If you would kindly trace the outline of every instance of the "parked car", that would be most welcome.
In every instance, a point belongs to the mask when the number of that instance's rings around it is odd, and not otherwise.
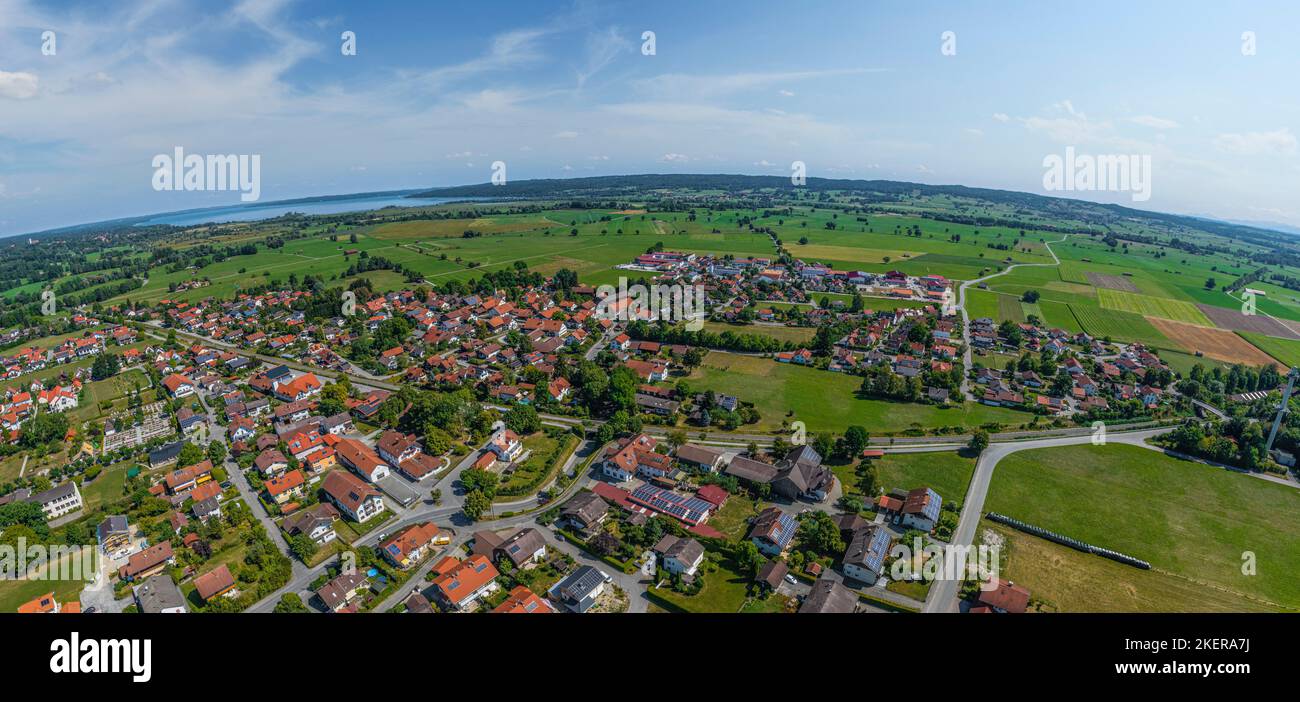
[[[798,584],[797,578],[791,574],[787,573],[784,577],[785,581],[791,584]]]

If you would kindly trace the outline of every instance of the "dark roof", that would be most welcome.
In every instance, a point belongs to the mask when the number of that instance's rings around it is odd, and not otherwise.
[[[782,580],[789,571],[788,567],[783,561],[773,560],[768,562],[757,572],[756,581],[765,583],[775,590],[780,584]]]
[[[721,456],[723,452],[715,449],[691,444],[683,444],[676,450],[676,457],[681,460],[702,465],[711,465]]]
[[[166,609],[180,607],[188,610],[185,599],[177,585],[172,581],[171,577],[165,574],[159,574],[151,577],[143,581],[135,590],[135,596],[141,613],[160,613]]]
[[[561,514],[571,518],[576,517],[588,525],[593,524],[608,512],[609,506],[601,497],[592,492],[582,492],[566,502]]]
[[[778,475],[779,469],[772,465],[741,456],[737,456],[730,463],[724,471],[728,475],[758,483],[769,483]]]
[[[802,613],[853,613],[856,609],[858,597],[854,592],[840,583],[828,577],[821,577],[811,586],[810,591],[797,612]]]

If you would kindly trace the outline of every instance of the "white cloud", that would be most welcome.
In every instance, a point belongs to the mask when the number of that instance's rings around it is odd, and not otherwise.
[[[22,72],[12,72],[0,71],[0,97],[21,100],[32,98],[37,94],[38,86],[38,77],[32,73]]]
[[[691,160],[687,155],[678,153],[666,153],[659,160],[662,162],[685,162]]]
[[[1215,136],[1214,146],[1223,152],[1235,155],[1294,154],[1297,149],[1297,138],[1288,128],[1284,128],[1269,132],[1225,133]]]
[[[783,72],[756,72],[702,75],[697,74],[668,73],[633,82],[638,91],[665,98],[716,98],[761,88],[768,88],[776,84],[888,71],[881,68],[837,69]],[[793,93],[786,88],[781,94],[789,92],[792,97]]]
[[[796,94],[792,91],[784,89],[778,91],[778,94],[783,97],[792,97]]]
[[[968,134],[976,137],[980,137],[984,136],[983,130],[976,128],[967,128],[963,131]]]
[[[575,139],[580,136],[577,131],[569,130],[562,130],[554,134],[553,137],[557,139]]]
[[[1129,118],[1129,121],[1136,124],[1157,129],[1171,129],[1179,127],[1179,123],[1173,120],[1158,117],[1150,115],[1140,115]]]
[[[1010,117],[1005,113],[997,112],[992,115],[992,118],[996,121],[1005,123],[1010,121]]]

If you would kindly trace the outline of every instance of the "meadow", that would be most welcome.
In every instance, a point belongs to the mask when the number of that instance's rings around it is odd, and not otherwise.
[[[985,508],[1083,541],[1122,552],[1150,562],[1153,570],[1243,599],[1242,607],[1280,606],[1300,610],[1300,582],[1292,576],[1300,566],[1300,489],[1194,462],[1175,459],[1143,447],[1119,444],[1104,446],[1087,445],[1024,451],[1009,455],[997,464]],[[1258,560],[1257,575],[1242,575],[1243,553],[1252,552]],[[1093,596],[1098,600],[1110,587],[1099,581]],[[1041,562],[1022,572],[1049,570]],[[1146,595],[1159,598],[1158,591]]]

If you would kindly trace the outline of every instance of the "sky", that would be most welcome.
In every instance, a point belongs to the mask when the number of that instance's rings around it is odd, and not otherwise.
[[[735,173],[789,175],[793,161],[804,162],[809,176],[958,184],[1073,197],[1167,212],[1300,226],[1300,92],[1298,85],[1300,4],[1195,2],[986,2],[766,1],[548,2],[541,0],[458,3],[259,0],[225,3],[172,0],[0,0],[0,237],[115,218],[240,202],[239,192],[155,190],[154,156],[174,153],[259,155],[261,200],[487,182],[498,160],[511,180],[635,173]],[[1136,202],[1131,192],[1047,191],[1044,160],[1069,148],[1079,154],[1149,156],[1150,198]],[[355,35],[355,55],[343,55],[343,32]],[[645,32],[654,32],[654,53],[645,51]]]

